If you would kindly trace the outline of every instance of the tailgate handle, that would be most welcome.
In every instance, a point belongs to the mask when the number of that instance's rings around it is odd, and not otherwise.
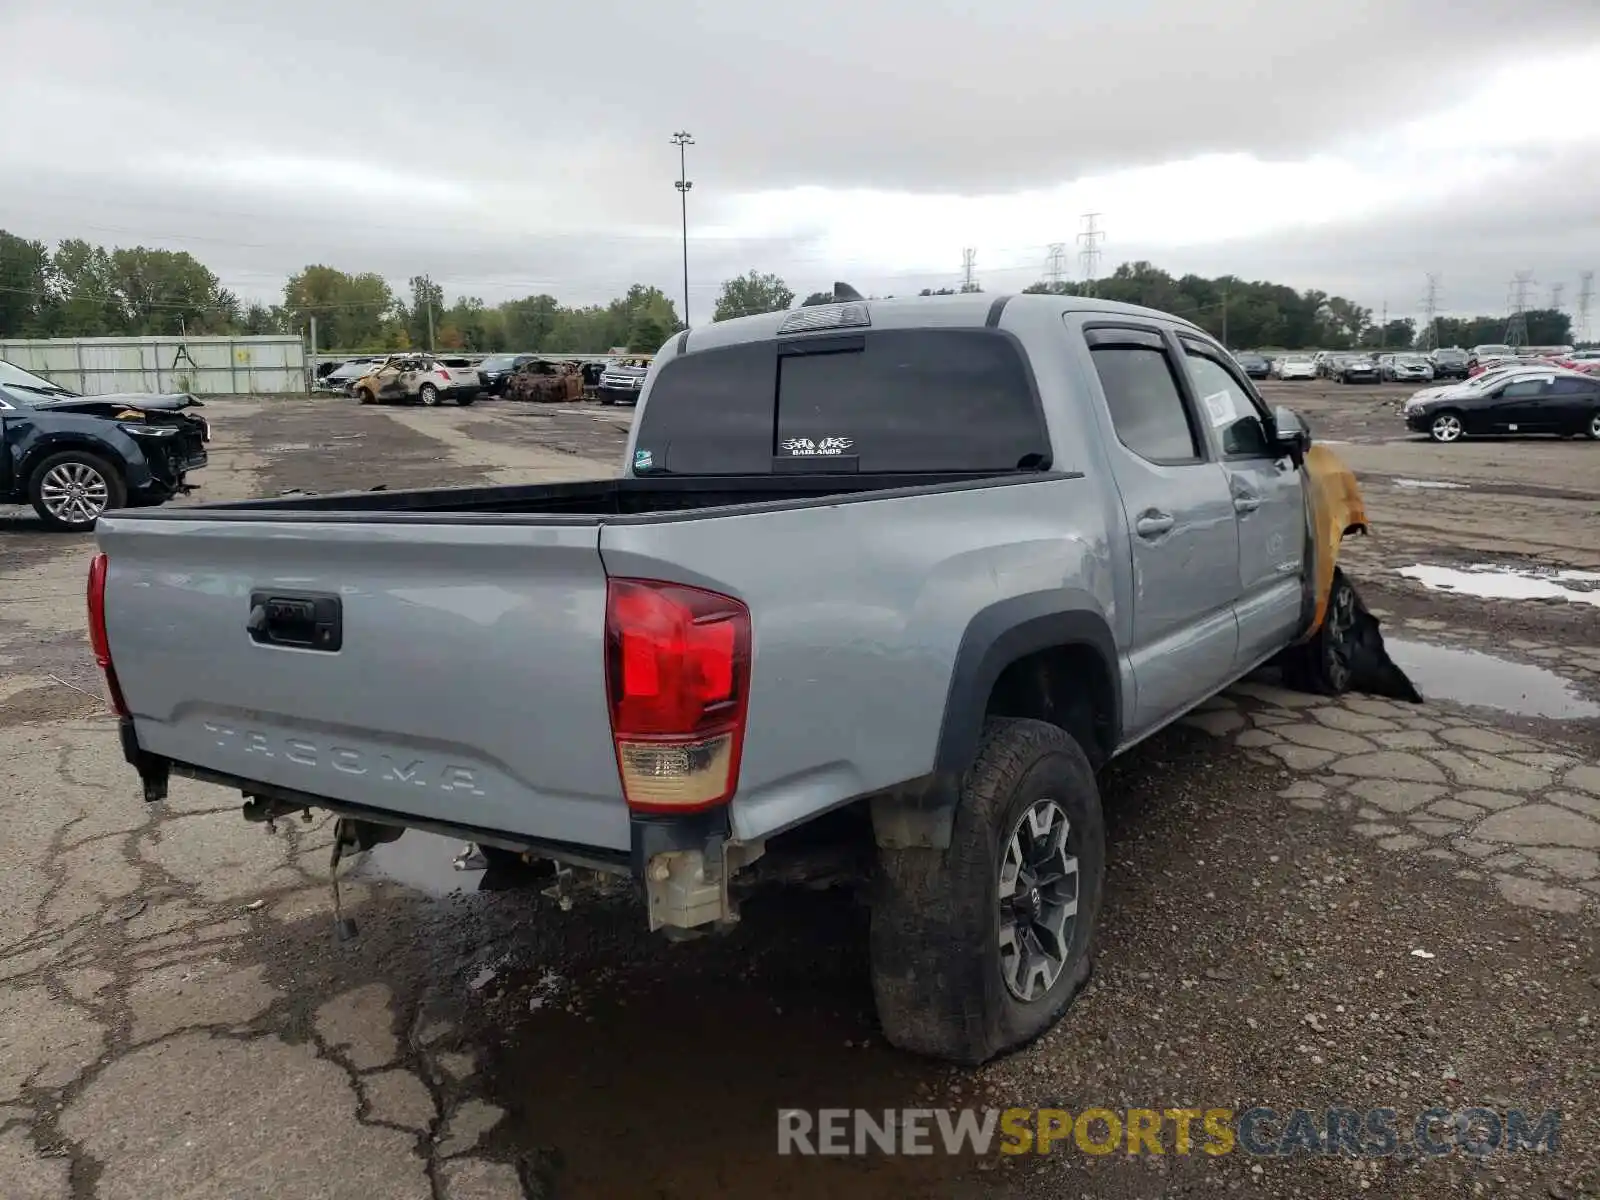
[[[336,595],[326,593],[253,591],[251,595],[247,631],[256,644],[327,652],[338,651],[342,645],[342,600]]]

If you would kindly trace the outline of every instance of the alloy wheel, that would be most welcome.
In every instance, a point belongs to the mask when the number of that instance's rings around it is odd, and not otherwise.
[[[1055,985],[1066,965],[1072,945],[1078,907],[1078,860],[1070,850],[1071,825],[1061,805],[1049,798],[1034,802],[1021,814],[1008,835],[1000,864],[997,894],[999,918],[1000,969],[1006,986],[1013,997],[1025,1003],[1040,999]]]
[[[105,510],[109,497],[109,488],[106,480],[96,468],[81,462],[65,462],[53,467],[44,477],[40,486],[40,499],[51,515],[65,524],[80,525],[93,523]]]
[[[1437,416],[1432,425],[1431,430],[1434,440],[1447,443],[1457,440],[1462,436],[1463,428],[1460,420],[1455,414],[1448,413]]]

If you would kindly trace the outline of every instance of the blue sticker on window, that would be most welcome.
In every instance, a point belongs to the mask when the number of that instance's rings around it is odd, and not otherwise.
[[[652,469],[653,465],[653,453],[649,450],[636,450],[634,458],[634,468],[636,471]]]

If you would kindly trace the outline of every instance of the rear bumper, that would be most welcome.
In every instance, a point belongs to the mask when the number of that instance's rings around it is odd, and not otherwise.
[[[572,866],[645,879],[651,860],[664,855],[701,856],[702,860],[722,862],[732,834],[726,807],[679,815],[630,814],[630,845],[627,851],[531,838],[464,823],[418,817],[331,799],[309,793],[261,783],[166,758],[144,750],[139,743],[133,719],[119,718],[119,738],[124,758],[139,773],[146,802],[165,800],[173,774],[241,791],[244,797],[267,801],[282,814],[304,809],[319,809],[350,818],[393,827],[421,829],[457,839],[545,857]]]

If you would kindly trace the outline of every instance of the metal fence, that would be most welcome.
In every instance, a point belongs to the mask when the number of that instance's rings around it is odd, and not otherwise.
[[[82,394],[194,392],[204,394],[306,394],[308,383],[305,344],[295,335],[256,336],[124,337],[0,340],[0,358]]]

